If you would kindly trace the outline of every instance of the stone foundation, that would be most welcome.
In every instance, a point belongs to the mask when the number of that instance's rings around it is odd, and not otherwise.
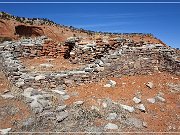
[[[180,61],[178,60],[180,56],[174,49],[166,47],[160,44],[150,44],[138,46],[134,45],[132,47],[132,43],[126,42],[125,40],[119,41],[113,46],[107,44],[101,45],[94,44],[79,45],[78,47],[78,42],[67,42],[63,45],[60,46],[51,44],[50,40],[44,37],[40,37],[35,39],[26,39],[16,42],[5,42],[0,46],[1,52],[0,62],[2,66],[1,68],[12,83],[21,88],[33,87],[36,88],[53,88],[64,85],[64,86],[77,85],[83,83],[91,82],[100,80],[102,78],[109,76],[115,76],[119,77],[123,75],[147,74],[162,71],[160,72],[167,71],[179,75],[180,73]],[[69,60],[73,63],[83,63],[87,65],[83,68],[59,72],[45,73],[31,72],[26,69],[19,60],[20,56],[21,57],[31,58],[44,56],[51,57],[56,57],[61,56],[66,54],[67,56],[69,53]]]

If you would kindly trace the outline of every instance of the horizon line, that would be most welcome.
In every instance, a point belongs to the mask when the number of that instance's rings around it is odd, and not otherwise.
[[[79,1],[75,2],[64,2],[66,1],[62,2],[54,2],[56,1],[52,2],[39,2],[41,1],[32,2],[28,1],[30,2],[0,2],[0,4],[180,4],[180,2],[149,2],[151,1],[147,2],[137,2],[139,1],[135,2],[99,2],[101,1],[97,2],[89,2],[91,1],[87,2],[77,2]]]

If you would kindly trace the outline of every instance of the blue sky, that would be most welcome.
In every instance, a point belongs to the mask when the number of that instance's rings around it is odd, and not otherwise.
[[[134,32],[147,33],[151,33],[155,36],[160,39],[168,45],[176,48],[180,48],[180,3],[178,4],[0,4],[0,10],[7,12],[14,15],[28,17],[32,17],[47,18],[56,22],[60,24],[69,25],[80,28],[91,30],[99,31],[127,33]],[[176,2],[180,2],[180,0],[172,0]],[[144,1],[156,1],[154,0],[144,0]],[[157,0],[161,2],[168,0]],[[38,0],[41,1],[49,1],[47,0]],[[109,1],[107,0],[98,0],[101,1]],[[128,0],[134,2],[136,0]],[[22,0],[15,0],[18,1],[24,1]],[[80,1],[86,1],[84,0],[77,0]],[[34,0],[28,0],[31,1],[36,1]],[[143,1],[143,0],[138,0],[139,1]],[[112,0],[117,1],[119,0]],[[7,0],[5,1],[11,1]],[[59,1],[55,0],[53,1]],[[67,1],[73,1],[69,0]],[[90,1],[96,1],[92,0]]]

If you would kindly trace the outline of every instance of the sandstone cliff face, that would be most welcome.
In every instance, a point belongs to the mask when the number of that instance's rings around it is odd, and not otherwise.
[[[67,38],[75,36],[78,37],[83,38],[86,42],[90,40],[97,40],[96,37],[97,35],[101,38],[103,38],[107,36],[109,38],[116,38],[118,37],[130,40],[130,41],[135,42],[140,44],[147,43],[152,44],[156,44],[160,43],[165,45],[164,43],[150,34],[136,33],[125,33],[119,34],[115,33],[111,33],[99,32],[101,33],[81,29],[77,29],[71,26],[71,27],[60,25],[53,23],[48,23],[48,21],[39,20],[35,20],[27,18],[22,19],[22,18],[9,15],[9,17],[3,17],[1,14],[0,19],[0,37],[6,37],[14,39],[18,39],[18,38],[23,36],[28,37],[45,36],[50,38],[55,41],[62,42],[66,42]],[[34,23],[38,21],[40,23]],[[114,44],[113,41],[112,44]]]
[[[55,41],[64,42],[67,38],[72,36],[75,35],[84,37],[88,37],[88,35],[87,34],[80,31],[73,31],[66,27],[59,26],[53,25],[32,25],[24,23],[22,23],[12,19],[7,20],[5,19],[0,19],[0,37],[9,37],[14,39],[18,39],[19,37],[26,36],[26,37],[29,36],[29,37],[33,36],[42,36],[44,35],[54,40]]]
[[[13,37],[14,35],[14,30],[10,23],[3,20],[0,20],[0,36],[3,37]]]

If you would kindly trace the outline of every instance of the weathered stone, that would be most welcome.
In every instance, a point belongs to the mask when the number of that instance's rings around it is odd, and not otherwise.
[[[175,93],[179,93],[180,91],[180,84],[169,83],[168,86],[171,92]]]
[[[155,98],[148,98],[147,101],[151,103],[155,103]]]
[[[62,95],[62,98],[65,100],[69,99],[71,97],[68,95]]]
[[[12,95],[13,94],[7,93],[0,96],[3,97],[5,99],[11,99],[15,97]]]
[[[83,101],[77,101],[73,103],[77,105],[81,105],[85,102]]]
[[[126,110],[130,112],[133,112],[134,111],[134,107],[129,106],[121,104],[120,105],[121,107]]]
[[[26,129],[29,128],[31,128],[34,123],[35,123],[35,119],[33,118],[29,118],[25,120],[22,122],[22,127]]]
[[[108,83],[103,86],[105,87],[115,87],[116,86],[116,82],[112,80],[110,80],[107,82]]]
[[[106,129],[113,130],[117,130],[118,128],[118,126],[117,125],[112,123],[108,123],[107,126],[106,124],[104,128]]]
[[[104,87],[110,88],[112,86],[109,84],[105,84]]]
[[[35,77],[35,79],[36,81],[43,80],[46,78],[44,75],[39,75]]]
[[[94,106],[91,106],[91,110],[101,111],[100,110],[97,106],[92,105]]]
[[[102,67],[104,66],[104,63],[100,60],[98,59],[94,62],[97,64]]]
[[[61,112],[56,115],[56,118],[57,122],[61,122],[68,117],[68,112],[64,111]]]
[[[11,91],[7,89],[2,92],[5,94]]]
[[[112,80],[108,80],[110,81],[108,83],[112,86],[110,87],[115,87],[116,86],[116,82]]]
[[[117,115],[116,113],[110,113],[107,118],[107,120],[112,120],[116,119]]]
[[[149,88],[152,89],[154,86],[155,85],[151,82],[149,82],[145,85]]]
[[[86,73],[87,72],[93,72],[94,70],[94,68],[90,68],[88,67],[84,69]]]
[[[97,67],[93,70],[98,72],[102,72],[106,69],[103,67]]]
[[[140,99],[136,97],[135,98],[134,96],[133,101],[138,104],[139,103],[141,102],[141,99]]]
[[[42,93],[40,91],[33,89],[31,92],[30,96],[41,95]]]
[[[8,133],[11,129],[12,128],[8,128],[4,129],[0,129],[1,134],[3,135],[8,134]]]
[[[45,68],[52,68],[53,66],[53,65],[48,63],[47,63],[40,64],[40,67]]]
[[[35,113],[39,113],[43,111],[43,109],[42,105],[38,102],[36,101],[38,100],[33,100],[30,104],[31,107]]]
[[[107,103],[103,102],[102,104],[103,108],[107,108]]]
[[[51,105],[51,102],[47,100],[38,100],[38,104],[39,102],[41,104],[43,108],[47,107]]]
[[[144,105],[143,104],[139,104],[139,105],[134,106],[141,111],[144,112],[146,112],[146,109]]]
[[[35,88],[29,87],[25,89],[23,93],[24,96],[27,97],[31,97],[31,94],[34,89]]]
[[[127,124],[130,125],[131,125],[137,128],[143,128],[143,124],[142,121],[136,118],[130,117],[132,118],[128,118],[127,120]]]
[[[155,97],[157,101],[165,102],[165,99],[164,98],[160,96],[157,96]]]
[[[52,90],[52,91],[61,95],[65,95],[67,93],[64,91],[56,90]]]
[[[20,87],[24,86],[25,82],[24,84],[24,81],[20,81],[16,83],[16,86],[20,88]]]
[[[66,110],[64,109],[68,106],[64,105],[62,106],[58,106],[56,109],[56,111],[60,112]]]
[[[143,122],[143,127],[147,128],[148,126],[147,122]]]

